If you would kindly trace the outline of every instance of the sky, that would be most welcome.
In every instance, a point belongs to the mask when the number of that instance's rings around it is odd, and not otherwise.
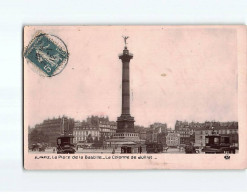
[[[33,64],[24,60],[24,87],[25,91],[24,98],[25,119],[31,127],[45,119],[65,115],[82,121],[91,115],[104,115],[115,121],[121,114],[121,86],[122,66],[121,61],[118,57],[124,47],[123,35],[129,36],[128,43],[128,48],[134,56],[130,63],[130,107],[131,115],[135,117],[135,124],[147,126],[155,122],[167,123],[169,127],[174,128],[176,120],[201,122],[214,120],[219,121],[237,121],[237,89],[238,85],[237,68],[237,36],[235,28],[204,27],[130,26],[90,26],[44,27],[25,27],[24,38],[24,47],[28,44],[39,30],[57,36],[63,40],[69,50],[69,60],[64,70],[59,74],[51,78],[43,77],[32,68]]]

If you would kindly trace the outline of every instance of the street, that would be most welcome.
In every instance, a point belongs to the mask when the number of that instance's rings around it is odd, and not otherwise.
[[[167,152],[164,150],[163,153],[181,153],[185,153],[184,149],[183,151],[179,151],[179,149],[177,148],[168,148]]]
[[[112,148],[102,149],[84,149],[80,148],[75,152],[78,153],[91,153],[106,154],[110,154],[114,151],[113,150]],[[56,153],[55,151],[54,153],[52,148],[49,148],[44,151],[33,151],[29,150],[29,153],[41,154],[45,154],[48,153],[46,154]],[[186,153],[183,151],[185,150],[181,151],[180,152],[178,148],[169,148],[166,152],[164,149],[163,153]],[[121,149],[116,149],[115,152],[117,154],[121,153],[120,150]],[[142,152],[145,153],[147,152]]]

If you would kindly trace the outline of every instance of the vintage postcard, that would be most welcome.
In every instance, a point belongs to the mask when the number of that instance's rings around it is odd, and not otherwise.
[[[24,26],[23,70],[24,136],[24,168],[29,170],[58,169],[245,169],[247,165],[247,55],[246,25],[205,25],[203,26]]]

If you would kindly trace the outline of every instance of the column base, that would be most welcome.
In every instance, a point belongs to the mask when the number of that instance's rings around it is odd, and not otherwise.
[[[121,116],[117,118],[117,133],[127,132],[131,132],[133,133],[135,132],[134,125],[134,121],[135,123],[134,117],[130,116],[132,115],[126,114],[122,114]]]

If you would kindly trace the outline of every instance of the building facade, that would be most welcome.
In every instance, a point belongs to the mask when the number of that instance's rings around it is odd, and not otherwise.
[[[146,140],[147,138],[147,134],[146,130],[143,130],[139,131],[139,138],[142,140]]]
[[[165,141],[167,134],[167,133],[169,129],[167,128],[167,124],[165,123],[154,123],[149,126],[149,127],[146,131],[146,142],[149,143],[162,143],[164,146],[166,141]]]
[[[100,119],[99,123],[99,127],[101,136],[105,138],[106,139],[112,138],[115,133],[116,133],[117,127],[117,123],[112,121],[101,121]]]
[[[174,131],[170,131],[170,133],[169,131],[166,137],[166,145],[169,147],[176,147],[180,145],[180,134]]]
[[[87,120],[81,121],[76,121],[74,125],[73,135],[74,137],[74,141],[75,143],[82,142],[93,142],[97,139],[98,140],[102,139],[103,140],[108,139],[113,137],[113,136],[116,132],[117,127],[117,123],[113,121],[109,121],[109,117],[91,116],[86,119]]]
[[[180,134],[180,145],[183,146],[193,144],[194,142],[193,135],[194,137],[194,130],[195,126],[194,123],[189,123],[185,121],[185,122],[180,121],[176,121],[175,127],[175,131]]]
[[[74,138],[74,142],[75,144],[79,143],[83,143],[83,142],[87,143],[91,143],[95,142],[95,141],[100,139],[100,133],[99,128],[92,126],[82,124],[84,123],[78,122],[77,123],[75,126],[73,133]]]
[[[100,135],[103,139],[107,139],[112,138],[115,133],[116,133],[117,127],[117,123],[114,121],[110,121],[108,117],[106,117],[100,116],[102,117],[96,116],[91,116],[87,118],[86,122],[84,122],[85,124],[90,125],[99,129]]]
[[[44,120],[42,123],[35,125],[36,126],[32,129],[34,130],[41,131],[49,138],[48,145],[53,147],[57,145],[57,138],[60,136],[66,136],[73,135],[74,121],[74,120],[65,116],[62,117]]]

